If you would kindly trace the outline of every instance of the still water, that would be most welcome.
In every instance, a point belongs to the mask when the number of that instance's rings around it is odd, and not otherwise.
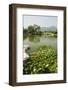
[[[53,47],[56,51],[57,49],[57,37],[49,37],[42,35],[43,36],[33,35],[31,36],[26,36],[28,37],[24,39],[24,45],[29,45],[30,47],[30,52],[32,52],[36,50],[39,46],[41,46],[45,45]]]

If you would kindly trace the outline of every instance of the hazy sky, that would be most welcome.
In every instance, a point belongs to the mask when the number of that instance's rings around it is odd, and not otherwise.
[[[24,20],[23,18],[24,22],[24,27],[26,28],[30,25],[36,24],[42,27],[48,27],[53,26],[57,27],[57,17],[55,16],[43,16],[31,15],[23,15]]]

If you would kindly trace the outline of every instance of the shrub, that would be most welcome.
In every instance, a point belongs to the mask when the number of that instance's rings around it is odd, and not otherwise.
[[[57,71],[57,56],[56,49],[55,51],[52,47],[46,46],[42,46],[38,47],[38,48],[35,52],[31,53],[29,53],[29,57],[30,56],[26,63],[24,64],[23,73],[26,74],[35,74],[48,73],[56,73]]]

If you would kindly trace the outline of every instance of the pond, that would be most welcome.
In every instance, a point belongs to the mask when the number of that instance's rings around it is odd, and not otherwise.
[[[32,52],[36,51],[36,49],[40,46],[46,45],[49,46],[53,47],[56,51],[57,49],[57,37],[50,37],[43,35],[30,35],[25,38],[24,39],[24,45],[29,45],[30,46],[30,50],[28,51]]]

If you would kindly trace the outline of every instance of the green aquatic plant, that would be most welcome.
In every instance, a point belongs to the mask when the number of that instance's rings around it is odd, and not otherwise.
[[[35,74],[48,73],[57,73],[57,54],[55,49],[49,46],[41,46],[39,47],[38,47],[36,51],[32,53],[27,53],[29,54],[29,58],[25,64],[23,66],[23,73],[26,74]]]

